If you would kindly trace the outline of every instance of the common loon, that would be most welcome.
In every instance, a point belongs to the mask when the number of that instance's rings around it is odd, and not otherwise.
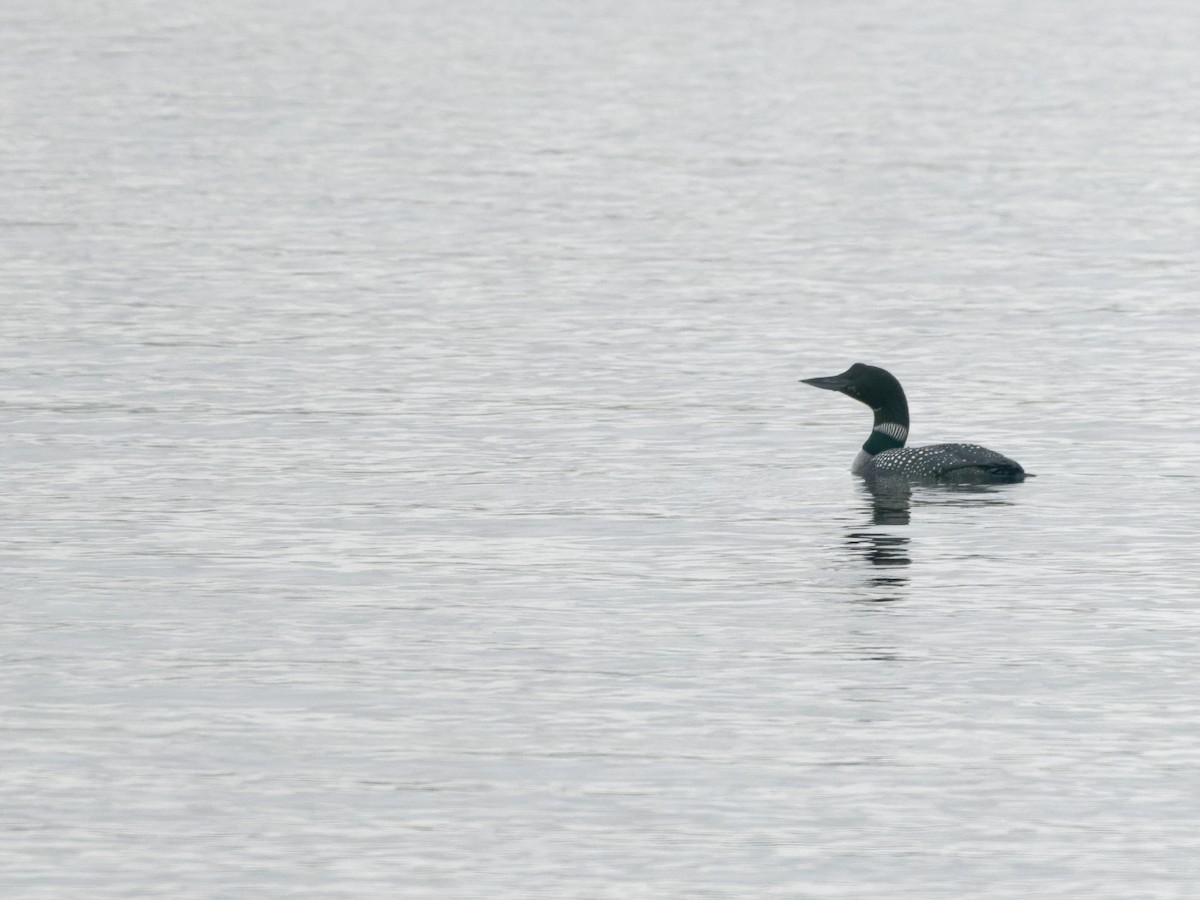
[[[974,444],[952,443],[905,449],[909,425],[909,416],[906,397],[898,379],[882,368],[856,363],[840,375],[800,380],[818,388],[841,392],[871,407],[874,413],[873,431],[854,460],[851,471],[867,479],[902,479],[912,481],[946,481],[962,483],[1010,483],[1023,481],[1027,474],[1017,462],[996,452]]]

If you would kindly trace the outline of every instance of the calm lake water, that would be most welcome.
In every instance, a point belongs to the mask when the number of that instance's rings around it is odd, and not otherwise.
[[[6,638],[0,651],[0,878],[5,898],[446,897],[1184,898],[1200,884],[1200,501],[1193,404],[1200,389],[1200,10],[1181,0],[1033,3],[546,3],[164,3],[30,5],[3,14],[0,377],[0,605]],[[908,388],[915,443],[973,440],[1015,457],[1039,477],[1019,485],[876,498],[847,470],[871,423],[863,406],[797,382],[861,361],[889,367]]]

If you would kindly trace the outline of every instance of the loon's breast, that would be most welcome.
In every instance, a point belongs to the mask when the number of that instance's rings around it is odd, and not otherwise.
[[[1002,483],[1024,481],[1025,473],[1020,464],[1001,454],[975,444],[950,443],[919,447],[890,449],[871,455],[863,451],[855,459],[852,471],[867,478],[903,478],[908,480],[949,481],[964,483]]]

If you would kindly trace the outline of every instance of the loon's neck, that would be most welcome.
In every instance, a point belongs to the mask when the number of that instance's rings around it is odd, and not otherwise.
[[[903,448],[907,439],[909,422],[906,402],[905,404],[902,397],[900,404],[887,407],[874,408],[875,419],[872,432],[862,448],[865,453],[872,456],[885,450]]]

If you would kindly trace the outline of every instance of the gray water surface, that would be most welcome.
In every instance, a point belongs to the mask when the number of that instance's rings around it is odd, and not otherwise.
[[[1200,577],[1194,400],[1200,313],[1200,12],[1172,0],[1056,4],[630,3],[222,3],[42,4],[5,13],[0,145],[8,186],[2,214],[0,648],[0,874],[4,897],[508,897],[1187,898],[1200,882]],[[1016,458],[1038,477],[1019,485],[875,496],[847,471],[871,421],[863,406],[797,382],[863,361],[891,368],[908,388],[915,442],[977,441]]]

